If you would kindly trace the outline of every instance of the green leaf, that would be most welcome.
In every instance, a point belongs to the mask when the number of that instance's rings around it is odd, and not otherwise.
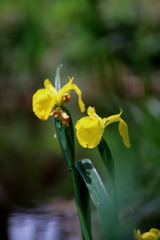
[[[92,240],[91,227],[91,221],[90,202],[90,198],[88,190],[81,176],[76,168],[74,168],[71,172],[75,197],[77,208],[78,213],[81,227],[82,232],[83,240]]]
[[[62,107],[62,110],[65,111],[70,118],[69,121],[69,125],[68,127],[63,124],[61,120],[57,117],[54,117],[55,123],[56,132],[61,148],[62,152],[67,163],[69,171],[70,170],[72,170],[74,165],[74,157],[75,153],[74,146],[74,134],[72,121],[71,116],[68,110],[64,107]]]
[[[54,117],[55,121],[56,132],[61,148],[63,154],[68,166],[68,168],[71,173],[74,191],[77,209],[79,217],[82,232],[83,240],[92,240],[91,233],[91,218],[89,201],[90,197],[88,191],[88,190],[84,184],[82,178],[79,173],[75,167],[74,163],[74,154],[75,156],[74,149],[74,133],[72,121],[71,116],[69,112],[65,107],[61,107],[63,111],[65,111],[68,116],[70,117],[69,120],[69,125],[68,127],[63,124],[58,117]]]
[[[89,191],[91,197],[98,211],[103,224],[106,235],[108,240],[116,240],[116,232],[118,225],[117,217],[112,203],[100,178],[97,172],[92,163],[89,159],[84,159],[76,162],[76,166],[78,170],[82,176],[85,183]]]
[[[117,198],[117,194],[115,180],[115,168],[113,158],[109,147],[106,141],[102,138],[98,146],[98,149],[101,156],[103,162],[109,174],[112,181],[113,189],[113,202],[115,210],[116,216],[117,214],[117,218],[118,220],[118,215]]]
[[[102,138],[98,146],[98,149],[104,164],[113,182],[115,181],[115,168],[114,163],[111,152],[108,146],[108,145],[104,139]]]
[[[88,231],[88,233],[90,237],[90,239],[92,239],[91,228],[91,216],[90,201],[90,197],[88,189],[85,184],[83,179],[79,172],[78,172],[79,180],[79,187],[78,187],[80,192],[81,200],[82,209],[85,221]],[[76,171],[79,171],[77,170],[76,168]]]

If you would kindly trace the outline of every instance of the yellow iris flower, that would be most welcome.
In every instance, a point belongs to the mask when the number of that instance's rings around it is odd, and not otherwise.
[[[160,238],[160,231],[158,229],[154,228],[150,229],[150,231],[142,234],[142,236],[140,230],[138,230],[136,231],[135,229],[134,234],[135,240],[159,240]]]
[[[57,92],[57,89],[53,86],[49,80],[50,79],[46,79],[44,82],[44,89],[40,89],[33,95],[32,104],[33,110],[36,116],[42,120],[47,120],[53,108],[56,107],[61,108],[62,105],[63,107],[63,103],[68,102],[71,98],[70,94],[70,90],[75,90],[75,91],[78,96],[78,102],[81,112],[83,112],[85,111],[85,107],[83,102],[81,96],[82,95],[80,90],[76,85],[72,83],[74,79],[75,78],[69,78],[69,82],[65,85],[59,90]]]
[[[119,114],[115,115],[113,115],[107,118],[103,118],[103,119],[97,115],[94,108],[92,107],[88,107],[87,112],[89,116],[84,117],[77,121],[77,122],[75,127],[77,131],[76,133],[79,143],[85,148],[93,148],[97,146],[100,143],[105,127],[114,122],[119,122],[119,131],[121,136],[122,136],[125,146],[130,147],[130,144],[128,132],[128,127],[127,125],[121,117],[120,117],[122,113],[122,109]]]

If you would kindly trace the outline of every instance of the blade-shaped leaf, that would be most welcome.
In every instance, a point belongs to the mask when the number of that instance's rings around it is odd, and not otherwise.
[[[115,181],[115,170],[114,163],[111,152],[108,146],[108,145],[104,139],[102,138],[98,146],[98,149],[104,164],[113,182]]]
[[[92,240],[91,227],[91,221],[90,202],[90,198],[88,190],[82,178],[82,177],[76,168],[74,168],[71,172],[72,179],[73,183],[75,197],[78,213],[80,221],[80,223],[82,231],[83,240]]]
[[[61,109],[66,112],[69,117],[69,125],[68,127],[62,124],[62,121],[57,117],[53,118],[55,119],[55,124],[56,132],[61,148],[62,152],[67,163],[68,169],[71,173],[74,191],[77,208],[78,213],[80,221],[80,223],[82,231],[83,240],[92,240],[91,233],[91,219],[90,215],[89,196],[88,190],[84,184],[82,178],[77,170],[74,165],[74,134],[72,120],[70,114],[67,109],[64,107]]]
[[[112,181],[113,187],[113,202],[115,210],[117,217],[118,220],[118,214],[117,199],[117,195],[115,179],[115,168],[114,163],[110,149],[106,141],[102,138],[98,146],[98,149],[101,156],[103,162],[109,174]]]
[[[61,148],[63,154],[67,162],[68,168],[70,170],[73,168],[74,164],[74,134],[72,120],[69,111],[64,107],[63,106],[62,110],[65,111],[70,118],[69,121],[69,125],[68,127],[63,124],[61,120],[57,117],[54,117],[55,123],[56,132]]]
[[[87,187],[89,191],[91,197],[98,211],[104,227],[106,235],[108,238],[108,240],[114,240],[116,239],[116,235],[117,225],[118,223],[114,208],[111,201],[101,180],[97,172],[92,163],[89,159],[84,159],[76,162],[76,166],[78,170],[82,176]]]

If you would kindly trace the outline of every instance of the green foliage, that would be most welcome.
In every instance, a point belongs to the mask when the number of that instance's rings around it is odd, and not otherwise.
[[[78,212],[80,223],[83,239],[84,240],[92,240],[91,225],[91,220],[90,203],[90,199],[88,190],[77,170],[75,167],[71,172],[72,180],[73,182],[74,194]]]
[[[76,166],[78,170],[82,176],[87,187],[91,197],[98,211],[103,224],[104,230],[108,239],[116,239],[118,225],[117,218],[116,216],[114,207],[102,182],[96,170],[93,165],[89,159],[84,159],[76,162]],[[114,225],[114,229],[113,231],[113,227]]]
[[[72,119],[70,113],[64,106],[60,108],[69,116],[69,119],[68,126],[65,126],[58,116],[54,116],[56,131],[63,155],[67,163],[68,170],[70,171],[72,179],[74,192],[75,199],[81,227],[83,239],[86,240],[90,240],[92,239],[91,234],[91,222],[90,203],[89,205],[90,200],[88,191],[77,170],[75,167],[74,144],[74,134],[73,130]],[[56,77],[56,81],[55,81],[57,86],[60,85],[59,67],[57,68]],[[83,194],[83,199],[82,197]]]
[[[113,182],[115,182],[115,170],[114,163],[111,152],[105,140],[102,137],[101,141],[98,146],[98,149],[104,164],[109,173],[110,176]]]

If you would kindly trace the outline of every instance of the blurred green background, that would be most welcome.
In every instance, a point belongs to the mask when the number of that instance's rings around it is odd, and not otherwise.
[[[0,7],[0,184],[1,192],[0,202],[7,201],[12,205],[33,206],[40,202],[45,202],[58,197],[73,198],[71,180],[57,140],[53,138],[55,131],[52,117],[45,122],[38,119],[32,111],[32,96],[38,89],[42,88],[44,79],[49,78],[54,83],[56,69],[62,62],[61,76],[62,86],[68,82],[67,76],[75,76],[75,82],[83,92],[83,99],[87,107],[94,106],[101,117],[105,117],[119,113],[119,108],[123,108],[122,118],[128,123],[131,145],[130,149],[126,149],[118,132],[117,124],[112,124],[105,129],[105,137],[113,154],[116,168],[117,192],[120,216],[122,223],[129,224],[147,230],[152,227],[160,227],[160,213],[159,209],[160,199],[159,189],[160,183],[160,68],[160,2],[156,0],[143,0],[139,1],[133,0],[83,0],[79,2],[72,0],[50,0],[44,1],[0,0]],[[76,159],[90,158],[104,181],[108,191],[112,195],[110,180],[100,159],[97,149],[90,150],[81,148],[76,139]],[[77,103],[77,96],[73,92],[73,100],[67,106],[73,117],[73,123],[86,114],[80,113]]]

